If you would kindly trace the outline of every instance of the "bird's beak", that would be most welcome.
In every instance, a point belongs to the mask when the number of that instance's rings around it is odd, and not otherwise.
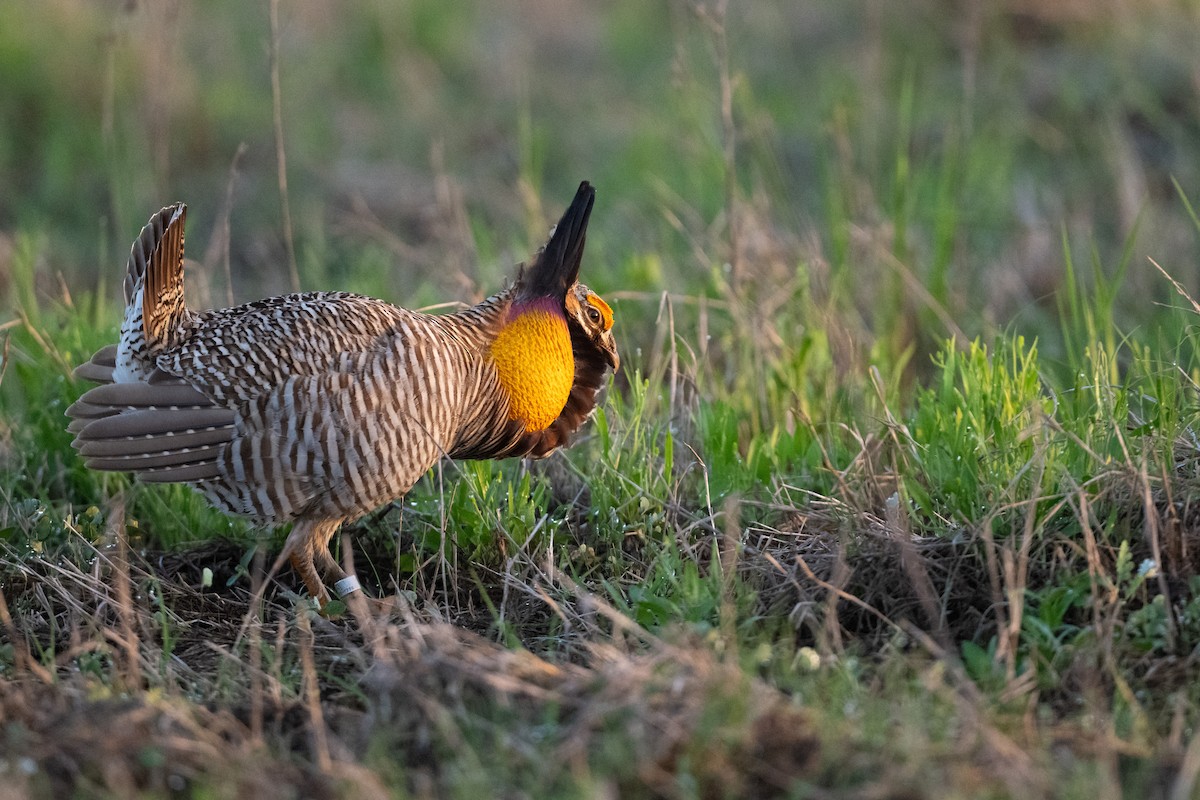
[[[616,346],[615,339],[610,331],[605,331],[600,338],[601,349],[606,361],[612,368],[615,374],[619,369],[620,359]]]

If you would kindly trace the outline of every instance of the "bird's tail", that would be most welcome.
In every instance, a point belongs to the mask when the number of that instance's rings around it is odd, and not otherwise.
[[[127,319],[140,317],[142,332],[147,346],[152,351],[163,344],[172,330],[177,326],[186,313],[183,284],[184,234],[186,214],[186,204],[176,203],[159,210],[148,222],[132,246],[124,284],[124,293],[127,306]]]

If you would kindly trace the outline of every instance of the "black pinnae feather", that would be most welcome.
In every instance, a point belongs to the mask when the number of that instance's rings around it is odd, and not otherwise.
[[[580,269],[587,228],[595,197],[595,189],[585,180],[580,185],[574,200],[564,213],[548,243],[539,255],[535,266],[529,271],[525,293],[532,297],[550,297],[563,298],[568,288],[576,282]]]

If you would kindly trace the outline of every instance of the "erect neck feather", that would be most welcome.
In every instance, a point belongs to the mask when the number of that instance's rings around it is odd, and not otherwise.
[[[509,398],[511,418],[520,421],[528,432],[540,431],[548,427],[561,413],[567,401],[574,379],[574,362],[569,331],[561,303],[551,298],[536,298],[531,300],[515,300],[509,309],[505,320],[490,349],[500,383]]]

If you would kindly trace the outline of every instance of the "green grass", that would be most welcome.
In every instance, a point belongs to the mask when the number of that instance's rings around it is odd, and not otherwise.
[[[623,367],[576,445],[541,462],[439,464],[406,498],[348,529],[359,573],[376,593],[401,592],[392,618],[353,612],[332,622],[313,617],[288,576],[247,623],[248,600],[283,538],[213,512],[194,492],[88,472],[71,449],[63,412],[84,388],[69,370],[115,336],[123,250],[150,212],[176,197],[189,201],[189,277],[201,303],[285,290],[287,282],[274,157],[265,6],[96,8],[62,0],[37,13],[7,2],[0,46],[0,184],[0,294],[5,342],[0,398],[0,768],[21,795],[482,797],[1200,797],[1200,577],[1200,355],[1196,309],[1200,228],[1193,209],[1200,152],[1191,47],[1200,21],[1188,6],[1083,4],[1070,16],[994,4],[757,4],[728,10],[690,4],[523,9],[413,0],[370,9],[282,3],[281,97],[299,268],[304,287],[365,291],[411,307],[474,299],[495,289],[539,241],[580,178],[599,189],[583,278],[614,305]],[[218,234],[226,191],[232,192],[229,288]]]

